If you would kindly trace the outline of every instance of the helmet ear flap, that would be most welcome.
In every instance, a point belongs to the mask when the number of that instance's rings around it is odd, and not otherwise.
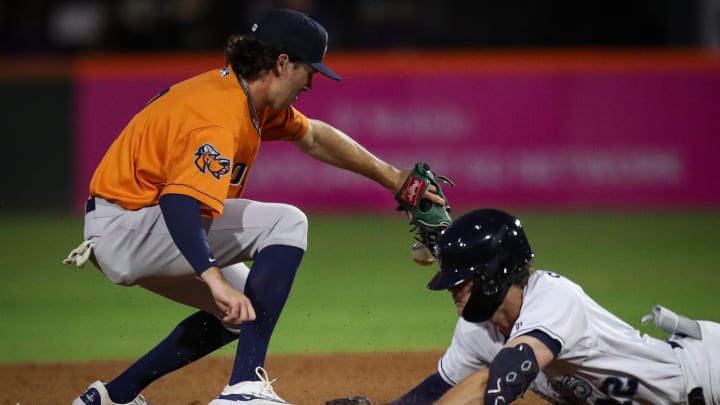
[[[488,320],[497,310],[502,303],[510,288],[515,280],[514,273],[512,270],[512,266],[508,266],[508,255],[504,247],[499,244],[495,248],[498,252],[486,266],[486,271],[482,272],[478,274],[471,290],[471,294],[463,310],[462,317],[469,322],[482,322]]]
[[[496,293],[488,295],[483,292],[483,284],[476,282],[471,290],[471,294],[462,312],[462,318],[469,322],[483,322],[489,320],[502,303],[509,289],[510,285],[502,287]]]

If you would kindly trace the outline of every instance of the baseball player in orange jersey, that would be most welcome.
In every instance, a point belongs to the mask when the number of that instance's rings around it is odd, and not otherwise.
[[[114,284],[137,285],[172,300],[200,310],[178,324],[166,338],[122,373],[105,383],[97,381],[73,401],[73,405],[147,404],[140,392],[157,379],[239,339],[229,384],[210,404],[286,404],[275,392],[263,367],[271,336],[288,295],[306,247],[307,219],[299,209],[289,205],[241,199],[249,172],[263,140],[293,141],[301,151],[324,162],[371,178],[394,194],[399,190],[411,169],[399,170],[373,155],[345,134],[322,121],[309,119],[291,106],[301,92],[310,91],[315,72],[339,81],[340,77],[322,63],[327,46],[327,33],[320,24],[303,13],[287,10],[272,10],[246,34],[230,36],[225,49],[227,65],[178,83],[154,97],[127,125],[101,161],[91,181],[85,216],[84,241],[64,262],[80,265],[90,259]],[[424,195],[433,202],[445,204],[433,187]],[[253,260],[252,269],[242,263]]]

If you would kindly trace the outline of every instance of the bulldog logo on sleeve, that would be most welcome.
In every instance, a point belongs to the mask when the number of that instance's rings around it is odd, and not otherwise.
[[[230,172],[230,160],[219,156],[221,155],[211,144],[204,144],[199,148],[195,154],[196,158],[195,163],[196,166],[201,173],[209,172],[211,174],[217,179]]]

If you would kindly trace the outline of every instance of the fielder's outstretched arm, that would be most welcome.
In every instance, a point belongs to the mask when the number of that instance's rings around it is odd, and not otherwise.
[[[328,164],[351,171],[373,180],[395,194],[401,188],[411,169],[400,170],[380,159],[343,132],[322,121],[314,119],[309,119],[309,128],[307,134],[299,140],[294,142],[296,146],[309,155]],[[433,192],[436,190],[429,190],[425,197],[438,204],[445,205],[445,200]]]

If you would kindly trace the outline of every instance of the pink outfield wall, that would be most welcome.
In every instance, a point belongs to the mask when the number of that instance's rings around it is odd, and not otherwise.
[[[317,76],[311,93],[302,95],[296,106],[309,116],[325,120],[349,134],[374,153],[396,166],[406,167],[423,160],[458,184],[446,193],[455,206],[515,206],[549,208],[691,208],[720,206],[720,62],[718,56],[689,56],[623,53],[562,54],[490,55],[476,54],[450,54],[438,60],[418,54],[377,59],[349,55],[327,62],[344,75],[341,83]],[[114,66],[103,59],[81,62],[76,70],[77,96],[77,139],[76,196],[78,203],[86,198],[88,181],[103,153],[131,116],[156,92],[179,80],[218,66],[217,59],[202,58],[178,64],[164,59]],[[250,175],[246,197],[266,201],[289,202],[307,210],[390,210],[395,204],[387,192],[369,180],[322,165],[283,142],[265,143]],[[473,63],[462,63],[464,57]]]

